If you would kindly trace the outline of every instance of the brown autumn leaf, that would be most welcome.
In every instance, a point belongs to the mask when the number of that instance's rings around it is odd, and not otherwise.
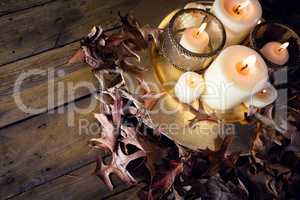
[[[81,62],[83,62],[85,57],[84,51],[82,49],[78,49],[80,50],[76,50],[78,51],[69,59],[68,64],[69,65],[75,64]]]
[[[233,139],[233,135],[230,135],[225,137],[221,146],[219,150],[215,151],[212,151],[208,149],[202,151],[200,150],[200,155],[206,157],[209,162],[209,167],[208,165],[206,172],[202,175],[205,176],[213,176],[218,173],[221,168],[224,167],[232,168],[234,167],[234,163],[236,162],[239,156],[239,153],[235,153],[231,155],[227,156],[226,157],[226,152],[229,145],[232,143]]]
[[[139,195],[140,199],[144,199],[147,200],[152,199],[156,199],[159,197],[163,196],[167,191],[171,189],[177,176],[183,172],[183,163],[179,161],[170,160],[169,165],[169,169],[166,170],[162,172],[161,171],[156,180],[154,177],[154,181],[150,185],[149,187],[145,187],[144,189],[140,191]]]
[[[116,150],[116,151],[112,152],[112,159],[110,163],[106,165],[107,164],[104,164],[101,158],[98,160],[96,170],[95,172],[98,177],[106,184],[111,191],[113,190],[113,185],[110,178],[110,175],[113,174],[117,175],[121,180],[130,185],[134,184],[138,183],[137,182],[133,176],[131,175],[127,169],[127,167],[130,162],[140,158],[145,157],[145,153],[142,151],[138,151],[133,153],[129,155],[123,153],[119,145]]]
[[[194,127],[195,124],[201,121],[209,121],[217,123],[219,121],[215,113],[209,113],[205,112],[201,106],[200,106],[198,110],[191,106],[192,105],[186,104],[184,103],[185,108],[189,110],[195,117],[191,120],[190,121],[189,125],[190,127]]]
[[[123,113],[123,102],[122,98],[118,89],[116,91],[115,89],[115,93],[114,97],[115,95],[114,103],[112,107],[112,118],[113,122],[116,126],[116,128],[118,131],[121,125],[121,117]]]
[[[139,97],[140,100],[143,104],[146,109],[151,110],[153,109],[156,104],[160,99],[161,98],[167,93],[164,92],[158,93],[151,91],[151,90],[148,84],[145,80],[137,79],[139,83],[140,87],[140,93],[141,93]]]
[[[168,151],[167,149],[162,147],[156,143],[152,141],[151,141],[145,136],[140,135],[138,138],[139,142],[144,150],[145,150],[146,156],[146,165],[150,173],[151,177],[152,177],[155,175],[156,171],[156,167],[159,162],[164,158],[167,156]]]
[[[105,114],[100,113],[94,115],[95,117],[100,123],[103,129],[102,128],[101,137],[99,138],[94,138],[89,141],[89,144],[94,147],[100,149],[109,150],[110,152],[114,152],[115,149],[117,144],[117,140],[118,136],[113,125],[108,119]]]

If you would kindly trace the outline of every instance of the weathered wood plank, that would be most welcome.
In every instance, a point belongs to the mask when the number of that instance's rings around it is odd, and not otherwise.
[[[68,66],[66,64],[68,60],[75,52],[79,48],[79,44],[75,42],[60,48],[49,51],[0,67],[0,79],[1,83],[0,88],[0,102],[3,106],[0,107],[0,128],[7,125],[31,116],[34,114],[27,113],[20,109],[15,101],[14,87],[17,79],[23,73],[35,69],[46,71],[51,73],[52,68],[55,72],[54,83],[48,81],[47,74],[31,76],[22,83],[21,92],[22,101],[28,108],[45,108],[39,111],[43,112],[47,110],[86,95],[91,92],[83,88],[78,88],[78,89],[73,97],[72,91],[68,91],[66,88],[69,81],[75,85],[82,81],[86,81],[94,83],[94,79],[87,65],[83,64]],[[176,0],[171,4],[167,1],[161,0],[157,0],[157,4],[160,5],[157,10],[152,1],[148,0],[143,0],[133,11],[140,20],[146,24],[156,25],[166,14],[175,8],[179,7],[187,2]],[[49,90],[48,90],[52,83],[55,89],[53,93],[55,100],[54,104],[48,103]],[[65,91],[60,95],[57,89],[58,85],[65,85]],[[60,71],[63,70],[65,75],[61,77],[56,73]],[[144,11],[148,8],[147,7],[153,11],[151,15]],[[86,32],[81,32],[82,36],[86,34]]]
[[[51,114],[44,114],[18,124],[18,126],[13,126],[0,130],[0,199],[4,199],[23,192],[52,179],[63,175],[83,165],[95,160],[95,157],[98,152],[91,150],[87,145],[87,141],[91,138],[96,136],[100,131],[94,126],[93,132],[90,132],[80,126],[88,122],[97,124],[92,113],[87,114],[73,113],[75,111],[74,104],[79,108],[87,108],[90,104],[91,98],[86,98],[73,104],[63,107],[64,110],[59,109]],[[74,119],[74,125],[69,120]]]
[[[33,113],[24,112],[15,100],[18,95],[14,90],[16,83],[17,82],[21,83],[20,95],[22,103],[28,108],[41,109],[38,113],[40,113],[76,99],[91,93],[88,89],[81,87],[75,91],[71,89],[72,85],[75,87],[76,85],[85,81],[91,83],[95,83],[95,80],[89,66],[85,64],[67,65],[68,59],[76,52],[79,47],[79,43],[74,43],[54,50],[46,53],[31,57],[27,59],[4,66],[0,68],[0,78],[1,82],[0,91],[0,127],[10,124],[28,117],[34,115]],[[40,70],[41,74],[32,75],[23,81],[17,81],[20,76],[26,72],[31,72],[31,70]],[[63,88],[65,89],[58,89],[58,87]],[[52,96],[54,100],[52,104]]]
[[[36,186],[45,184],[47,181],[52,180],[69,172],[75,168],[90,162],[94,157],[93,153],[89,153],[89,149],[86,145],[86,142],[90,136],[82,135],[78,135],[79,127],[67,127],[67,114],[56,114],[45,113],[43,114],[15,125],[4,128],[0,131],[0,194],[0,198],[6,198],[27,191]],[[1,88],[2,103],[3,107],[9,107],[13,110],[14,101],[6,99],[12,95],[12,86],[21,69],[26,70],[34,68],[41,69],[47,69],[50,67],[57,69],[65,69],[67,72],[65,76],[55,78],[56,86],[61,81],[71,80],[73,82],[84,80],[91,81],[92,74],[85,65],[77,65],[66,67],[65,64],[68,56],[72,54],[77,48],[79,44],[71,44],[62,48],[56,49],[18,62],[12,67],[4,66],[3,74],[7,73],[6,81]],[[27,80],[22,93],[23,99],[31,105],[38,106],[42,106],[47,99],[47,87],[48,83],[45,76],[40,76]],[[155,16],[156,11],[152,11],[152,16],[145,17],[145,22],[141,16],[145,16],[150,10],[147,13],[142,10],[144,4],[138,4],[137,16],[144,22],[147,23],[155,18],[157,22],[173,8],[167,7],[168,10]],[[1,120],[10,116],[14,116],[18,111],[6,111],[1,116]],[[90,97],[79,101],[80,104],[87,105]],[[22,117],[17,117],[13,121],[23,119],[31,115],[19,115]],[[161,7],[171,2],[163,1],[158,1]],[[84,91],[74,98],[79,98],[89,93]],[[87,115],[87,119],[94,120],[91,115]],[[77,124],[81,115],[76,115]],[[56,186],[48,183],[50,189]],[[68,109],[72,104],[61,108]],[[150,0],[144,0],[149,5]],[[80,35],[85,35],[87,31],[85,31]],[[101,190],[102,185],[96,188]],[[65,100],[61,102],[69,102]],[[4,120],[4,124],[8,122]]]
[[[116,194],[111,195],[104,198],[102,199],[109,200],[137,200],[139,199],[138,194],[138,193],[145,185],[141,183],[137,185],[129,188],[129,189],[122,191]]]
[[[109,191],[100,179],[94,175],[92,173],[95,168],[95,164],[94,163],[72,172],[64,176],[59,178],[39,187],[37,187],[29,191],[15,197],[14,200],[23,199],[37,199],[41,200],[60,199],[68,200],[97,199],[102,199],[109,195],[119,192],[128,187],[116,178],[113,176],[113,180],[115,187],[113,193]]]
[[[57,0],[44,6],[36,7],[22,11],[3,16],[0,19],[1,34],[0,41],[0,65],[7,63],[45,51],[77,40],[88,33],[92,26],[100,24],[105,28],[110,28],[116,25],[118,18],[117,12],[127,13],[127,12],[135,7],[139,0],[112,0],[108,1],[104,0]]]
[[[52,1],[55,1],[53,0],[2,0],[0,3],[0,16],[18,11],[30,8],[34,6],[38,6],[43,5]]]

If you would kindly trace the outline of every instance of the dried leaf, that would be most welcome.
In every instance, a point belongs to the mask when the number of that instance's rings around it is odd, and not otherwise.
[[[115,148],[116,148],[117,140],[118,136],[113,125],[108,119],[105,115],[100,113],[101,114],[95,114],[95,117],[100,123],[103,128],[100,138],[94,138],[90,140],[89,144],[96,148],[101,149],[107,150],[107,148],[110,152],[114,152]]]
[[[147,82],[143,80],[139,79],[138,78],[139,84],[141,87],[141,94],[139,98],[142,103],[143,103],[144,107],[148,110],[152,110],[153,108],[160,99],[161,98],[167,93],[163,92],[159,93],[152,92]]]
[[[174,182],[176,177],[183,171],[183,164],[182,162],[174,161],[170,161],[170,169],[166,171],[161,174],[162,177],[153,182],[150,186],[150,188],[145,188],[143,192],[140,193],[140,198],[143,199],[154,199],[154,195],[164,195],[172,186]],[[148,189],[148,191],[146,192],[144,191]]]
[[[130,162],[140,158],[145,157],[145,153],[142,151],[138,151],[132,154],[128,155],[124,154],[121,149],[122,148],[118,147],[116,152],[112,152],[112,158],[111,162],[107,165],[106,166],[100,158],[98,162],[95,173],[100,178],[101,178],[111,191],[113,190],[113,185],[111,181],[110,176],[112,173],[117,175],[120,179],[130,185],[134,184],[138,183],[137,182],[128,171],[126,168]]]
[[[85,57],[84,51],[82,49],[80,49],[78,50],[77,51],[70,59],[69,58],[68,65],[71,65],[79,62],[83,62]]]
[[[201,121],[209,121],[217,123],[219,121],[217,117],[214,113],[208,113],[204,111],[201,107],[197,110],[195,108],[188,104],[182,104],[194,115],[195,115],[194,119],[190,120],[189,126],[192,127],[194,127],[196,124],[197,123]]]
[[[118,90],[116,90],[115,93],[115,97],[114,104],[112,110],[112,116],[113,122],[116,126],[118,131],[121,125],[121,116],[123,112],[123,101]]]

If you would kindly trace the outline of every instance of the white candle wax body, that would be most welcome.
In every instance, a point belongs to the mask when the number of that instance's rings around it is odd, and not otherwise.
[[[181,45],[188,50],[195,53],[203,53],[208,46],[209,41],[209,37],[206,31],[202,30],[200,33],[199,28],[189,28],[184,31],[181,39],[180,42]]]
[[[284,65],[289,59],[289,54],[287,49],[285,48],[280,51],[278,50],[280,49],[282,44],[278,42],[270,42],[266,44],[265,44],[261,50],[260,51],[265,57],[266,58],[273,63],[277,64],[278,65]]]
[[[248,107],[251,105],[256,107],[258,108],[262,108],[272,103],[277,99],[278,95],[277,91],[273,86],[273,85],[268,82],[267,82],[263,89],[260,91],[252,95],[248,100],[243,103]]]
[[[196,100],[196,99],[200,97],[200,96],[203,92],[205,87],[204,80],[202,76],[194,72],[187,72],[183,74],[182,74],[178,80],[176,84],[174,89],[175,95],[178,99],[180,101],[184,103],[188,103],[189,104]]]
[[[206,87],[205,93],[202,97],[202,101],[211,108],[215,110],[222,111],[226,111],[231,109],[239,105],[247,99],[254,93],[262,89],[263,86],[268,79],[268,74],[267,67],[263,59],[258,53],[251,49],[247,47],[239,45],[233,45],[223,50],[206,71],[204,76]],[[255,56],[256,60],[254,64],[246,68],[245,70],[241,71],[240,67],[242,62],[251,55]]]
[[[250,32],[253,27],[257,24],[260,19],[262,15],[262,9],[260,3],[256,0],[247,0],[249,3],[237,13],[236,10],[238,6],[244,4],[246,0],[215,0],[214,4],[213,4],[211,12],[215,14],[222,22],[225,28],[226,32],[226,42],[225,46],[228,46],[236,44],[240,44]]]

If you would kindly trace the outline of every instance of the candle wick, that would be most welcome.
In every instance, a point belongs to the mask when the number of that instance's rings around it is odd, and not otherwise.
[[[247,67],[248,69],[248,64],[244,64],[246,65],[242,67],[241,70],[242,71],[246,69]]]
[[[240,9],[241,5],[239,5],[235,8],[234,12],[238,15],[240,15]]]
[[[245,1],[237,6],[234,10],[234,12],[238,15],[242,14],[241,13],[240,11],[249,5],[250,1],[248,0]]]

